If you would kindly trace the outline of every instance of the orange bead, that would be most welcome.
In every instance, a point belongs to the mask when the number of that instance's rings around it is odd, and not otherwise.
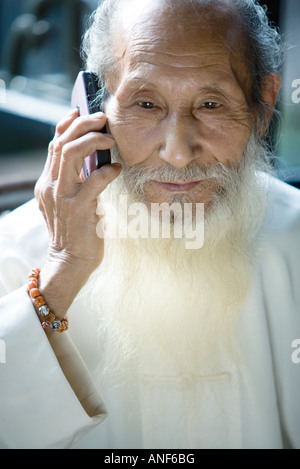
[[[55,315],[51,312],[46,316],[45,321],[46,322],[50,324],[55,320]]]
[[[38,277],[40,273],[40,269],[38,268],[34,269],[33,268],[28,276],[28,278],[38,278]]]
[[[31,297],[32,298],[34,299],[40,296],[40,293],[38,289],[36,288],[32,288],[34,289],[31,289],[29,293]]]
[[[62,320],[61,327],[58,331],[57,329],[57,332],[62,333],[68,330],[68,324],[67,322],[63,322]]]
[[[65,318],[63,318],[61,322],[64,327],[68,328],[68,320]]]
[[[45,305],[46,304],[45,300],[43,296],[38,296],[34,301],[35,304],[37,308],[41,308],[40,307]]]
[[[49,327],[55,319],[55,316],[51,311],[46,317],[44,322],[42,323],[42,327],[45,329]]]
[[[34,288],[37,288],[38,286],[38,282],[36,278],[30,278],[28,284],[28,289],[30,290]]]

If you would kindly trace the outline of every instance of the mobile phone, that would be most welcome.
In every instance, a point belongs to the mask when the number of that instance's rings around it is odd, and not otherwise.
[[[99,95],[99,89],[96,76],[92,73],[87,71],[80,71],[74,85],[72,93],[71,104],[75,110],[76,106],[79,110],[79,115],[88,115],[102,110],[97,98]],[[111,157],[110,150],[98,150],[84,159],[83,168],[83,174],[85,180],[94,170],[111,163]],[[108,132],[106,126],[100,131],[104,133]]]

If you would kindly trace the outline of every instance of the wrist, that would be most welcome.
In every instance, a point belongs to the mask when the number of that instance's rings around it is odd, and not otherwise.
[[[74,300],[81,289],[89,278],[88,270],[85,270],[84,265],[80,268],[79,263],[75,265],[69,262],[53,259],[48,259],[40,273],[40,292],[45,298],[49,307],[55,314],[58,319],[63,318],[67,313]]]
[[[68,319],[66,314],[62,319],[58,318],[50,309],[46,303],[46,301],[40,290],[39,284],[40,268],[32,269],[28,276],[28,293],[32,301],[36,311],[41,321],[42,326],[47,333],[48,330],[57,331],[61,333],[68,330]]]

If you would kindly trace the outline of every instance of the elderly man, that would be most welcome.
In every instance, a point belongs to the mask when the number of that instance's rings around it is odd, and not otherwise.
[[[300,293],[297,283],[300,270],[299,234],[300,222],[300,197],[298,191],[272,177],[265,141],[280,87],[279,69],[282,63],[282,46],[277,32],[269,26],[263,9],[253,0],[104,0],[95,13],[84,41],[88,69],[95,73],[103,87],[104,112],[80,118],[76,109],[58,124],[43,173],[36,187],[36,199],[3,219],[1,226],[1,292],[0,337],[6,348],[6,363],[1,365],[0,435],[5,448],[300,448],[299,367],[292,346],[300,335]],[[113,164],[94,171],[85,181],[81,176],[83,159],[95,150],[111,149]],[[186,245],[191,232],[198,233],[204,222],[204,242],[197,246]],[[175,207],[167,221],[151,211],[153,207]],[[154,236],[150,227],[157,221],[160,233]],[[169,236],[161,236],[166,223],[169,227]],[[100,132],[107,123],[108,134]]]

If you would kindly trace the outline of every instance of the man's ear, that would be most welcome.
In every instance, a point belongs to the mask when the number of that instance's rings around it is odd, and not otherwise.
[[[265,118],[259,130],[259,137],[261,137],[267,130],[273,114],[276,104],[278,97],[279,92],[282,84],[280,75],[276,73],[277,74],[268,74],[264,79],[261,88],[261,98],[263,105]]]

